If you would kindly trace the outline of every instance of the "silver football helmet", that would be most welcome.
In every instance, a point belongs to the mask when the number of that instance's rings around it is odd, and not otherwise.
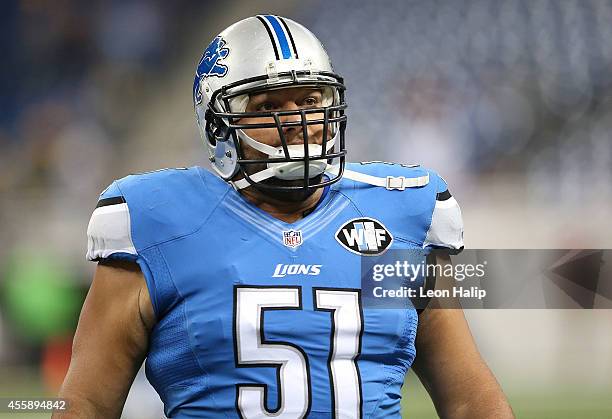
[[[343,78],[334,73],[329,57],[318,39],[306,28],[292,20],[272,15],[260,15],[237,22],[220,33],[205,50],[197,67],[193,89],[193,97],[199,132],[206,147],[214,171],[238,190],[251,185],[266,190],[295,191],[300,189],[304,192],[336,182],[343,176],[346,151],[344,141],[346,122]],[[264,91],[302,86],[315,88],[321,91],[321,106],[280,111],[246,112],[250,96]],[[262,143],[249,135],[249,130],[271,128],[278,132],[281,144],[278,148]],[[290,126],[302,130],[303,144],[288,144],[285,132]],[[322,131],[322,144],[313,144],[309,139],[309,128],[317,124]],[[242,151],[245,144],[266,155],[266,159],[247,159]],[[265,182],[272,178],[295,182]],[[258,171],[248,169],[265,164],[265,169]],[[256,118],[260,121],[265,117],[265,123],[248,122]],[[238,173],[243,174],[241,179],[233,180]],[[331,166],[333,170],[323,173]]]

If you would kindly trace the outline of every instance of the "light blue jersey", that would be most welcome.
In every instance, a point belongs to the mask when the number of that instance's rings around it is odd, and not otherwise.
[[[379,163],[347,164],[347,170],[383,179],[387,176],[428,179],[425,185],[397,191],[346,178],[328,188],[314,211],[293,224],[279,221],[248,202],[228,184],[202,168],[171,169],[130,176],[117,181],[103,192],[88,229],[88,259],[112,258],[136,261],[143,271],[158,322],[151,333],[146,375],[164,403],[168,418],[266,418],[400,418],[400,390],[406,374],[416,356],[415,343],[418,319],[415,309],[372,309],[362,305],[360,273],[360,260],[363,254],[377,254],[386,250],[432,247],[462,247],[462,227],[458,205],[448,192],[446,184],[436,173],[422,168]]]

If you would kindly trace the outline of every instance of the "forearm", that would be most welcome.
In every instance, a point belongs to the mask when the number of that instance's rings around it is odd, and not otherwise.
[[[52,419],[115,419],[119,419],[121,415],[121,408],[117,409],[105,407],[88,397],[75,391],[71,391],[62,389],[59,394],[59,397],[67,401],[68,409],[65,411],[57,412],[52,415]]]
[[[417,353],[424,354],[416,357],[413,368],[430,395],[440,418],[476,418],[514,418],[511,408],[497,380],[478,352],[469,331],[462,310],[450,309],[432,309],[428,308],[421,316],[417,341]]]
[[[491,375],[492,382],[484,383],[476,387],[470,387],[470,391],[466,391],[454,401],[450,401],[439,407],[438,412],[441,418],[464,419],[487,419],[491,418],[500,419],[514,419],[514,415],[506,397],[495,379]]]
[[[54,419],[98,419],[119,419],[133,380],[141,364],[142,359],[135,357],[129,362],[122,358],[106,359],[104,364],[94,356],[81,357],[82,348],[78,345],[74,345],[72,363],[57,397],[67,400],[68,407],[66,411],[53,416]],[[128,351],[123,351],[124,355]]]
[[[501,397],[496,392],[495,394],[485,395],[479,395],[457,407],[450,413],[441,415],[442,418],[464,419],[483,419],[487,418],[504,419],[514,419],[514,415],[510,406],[505,397]]]

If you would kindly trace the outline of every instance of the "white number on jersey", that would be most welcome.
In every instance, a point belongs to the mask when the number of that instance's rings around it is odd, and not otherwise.
[[[267,386],[262,384],[255,385],[245,384],[237,385],[237,406],[239,415],[244,419],[267,417],[287,419],[299,419],[307,416],[311,405],[311,383],[307,356],[301,348],[288,342],[266,342],[264,336],[263,312],[267,310],[290,309],[302,309],[301,296],[301,287],[254,287],[240,286],[235,288],[234,327],[236,363],[239,367],[266,366],[278,368],[277,377],[277,389],[279,396],[279,407],[273,411],[267,410]],[[362,400],[360,375],[356,361],[361,349],[363,320],[359,290],[347,289],[314,288],[314,310],[331,312],[330,353],[328,364],[332,402],[335,419],[356,419],[361,417]]]

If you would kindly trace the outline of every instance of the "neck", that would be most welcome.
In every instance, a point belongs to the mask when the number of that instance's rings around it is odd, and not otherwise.
[[[303,200],[299,201],[284,201],[271,197],[253,187],[249,187],[240,191],[244,198],[261,209],[278,219],[287,223],[293,223],[305,217],[304,213],[314,209],[321,197],[323,192],[323,188],[319,188],[313,193]]]

